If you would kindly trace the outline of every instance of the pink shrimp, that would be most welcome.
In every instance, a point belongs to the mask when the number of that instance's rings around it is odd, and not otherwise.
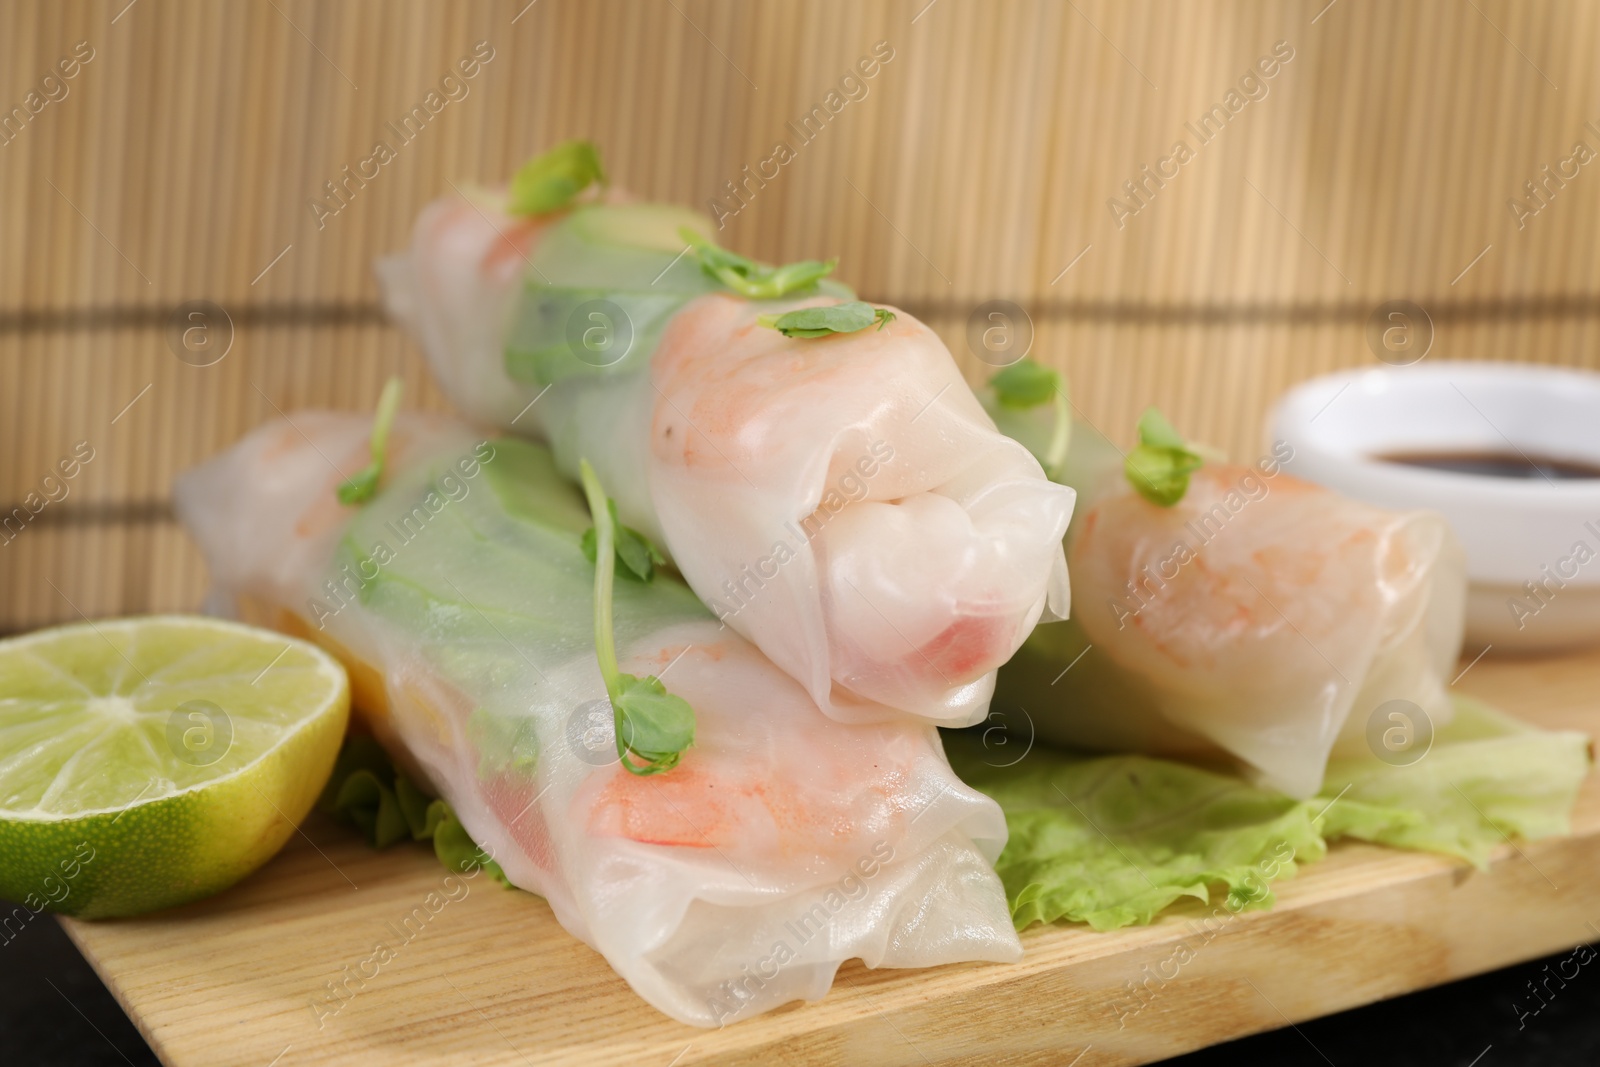
[[[579,802],[589,806],[589,832],[671,847],[737,851],[738,855],[790,860],[839,861],[870,847],[873,838],[902,833],[909,815],[902,802],[926,752],[916,734],[889,725],[833,725],[826,731],[816,731],[814,704],[792,681],[773,686],[769,666],[755,649],[735,637],[663,651],[673,653],[669,678],[674,690],[696,705],[699,718],[697,742],[670,773],[640,778],[618,767]],[[755,746],[741,725],[743,693],[760,703],[771,734]],[[635,656],[636,669],[648,669],[662,654]]]

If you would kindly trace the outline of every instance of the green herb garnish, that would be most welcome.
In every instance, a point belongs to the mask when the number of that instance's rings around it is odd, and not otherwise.
[[[999,403],[1006,407],[1026,410],[1053,401],[1054,423],[1050,441],[1042,461],[1047,477],[1056,478],[1069,448],[1071,427],[1071,411],[1064,378],[1058,371],[1046,367],[1027,357],[1000,370],[989,382]]]
[[[369,442],[371,461],[366,467],[340,485],[337,490],[337,498],[341,504],[354,505],[370,499],[376,492],[384,467],[387,439],[401,399],[402,381],[399,377],[391,377],[381,393]]]
[[[813,338],[855,332],[876,324],[879,331],[896,318],[895,314],[883,308],[876,308],[865,302],[855,301],[830,306],[805,308],[778,315],[763,315],[758,318],[759,325],[777,330],[785,336],[792,338]]]
[[[576,196],[591,185],[605,186],[607,180],[595,145],[590,141],[570,140],[531,160],[518,170],[510,183],[507,210],[515,215],[540,215],[559,210],[569,205]]]
[[[1139,494],[1154,504],[1168,508],[1180,501],[1187,491],[1190,475],[1201,467],[1204,461],[1203,457],[1187,445],[1179,434],[1156,408],[1150,406],[1143,414],[1138,422],[1139,445],[1127,454],[1124,464],[1125,477]]]
[[[737,293],[751,299],[776,299],[795,291],[811,287],[832,272],[837,264],[837,259],[822,262],[811,260],[801,261],[777,267],[769,267],[717,246],[690,228],[682,227],[678,235],[689,244],[689,251],[701,265],[703,271]]]
[[[665,562],[664,556],[651,540],[632,528],[622,524],[618,518],[616,502],[608,497],[607,502],[612,526],[615,532],[615,553],[618,560],[624,565],[626,573],[643,582],[650,582],[654,575],[654,569]],[[584,532],[581,544],[585,555],[592,565],[597,561],[597,545],[598,535],[596,527],[592,526]]]
[[[686,701],[668,691],[656,676],[637,677],[620,671],[616,655],[612,613],[613,578],[616,558],[614,516],[607,497],[591,465],[584,459],[580,464],[580,479],[595,523],[596,547],[594,610],[596,655],[614,714],[614,729],[619,760],[626,771],[641,776],[665,772],[677,765],[684,750],[694,743],[695,713]],[[629,757],[630,752],[645,762],[636,765]]]
[[[989,382],[999,402],[1009,407],[1028,408],[1039,406],[1055,397],[1062,386],[1062,376],[1055,370],[1045,367],[1029,358],[1024,358],[1000,371]]]

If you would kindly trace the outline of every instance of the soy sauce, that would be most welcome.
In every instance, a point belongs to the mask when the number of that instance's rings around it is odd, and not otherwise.
[[[1600,478],[1600,464],[1515,451],[1505,452],[1462,452],[1398,452],[1379,454],[1375,458],[1388,462],[1442,472],[1513,479],[1583,480]]]

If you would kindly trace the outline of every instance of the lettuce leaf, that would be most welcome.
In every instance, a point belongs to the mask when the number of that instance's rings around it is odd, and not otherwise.
[[[996,864],[1019,930],[1035,922],[1075,921],[1102,930],[1149,923],[1165,908],[1185,897],[1209,903],[1217,896],[1230,912],[1272,905],[1271,882],[1293,876],[1299,865],[1324,858],[1329,841],[1346,838],[1450,855],[1483,866],[1496,845],[1517,836],[1530,840],[1568,832],[1570,812],[1592,759],[1586,734],[1536,730],[1473,700],[1458,696],[1456,720],[1438,731],[1432,749],[1415,764],[1398,768],[1368,755],[1331,761],[1323,795],[1303,802],[1256,787],[1234,776],[1171,761],[1133,755],[1095,756],[1034,747],[1025,758],[1001,767],[989,762],[979,730],[945,734],[947,754],[960,777],[1003,807],[1011,837]]]
[[[405,838],[431,842],[437,859],[449,870],[466,874],[479,865],[505,887],[514,888],[502,870],[469,836],[446,801],[429,797],[394,767],[380,745],[370,736],[353,734],[346,737],[328,784],[317,802],[318,809],[359,829],[369,845],[381,850]]]
[[[1514,837],[1532,840],[1570,833],[1570,815],[1580,786],[1592,763],[1590,737],[1576,731],[1550,731],[1533,728],[1479,701],[1456,694],[1454,720],[1437,731],[1432,749],[1410,766],[1391,766],[1371,755],[1330,760],[1322,794],[1342,799],[1329,813],[1327,835],[1351,837],[1401,848],[1438,852],[1458,857],[1480,867],[1486,866],[1493,847]]]
[[[986,764],[981,741],[970,735],[947,735],[947,752],[956,771],[967,783],[997,801],[1005,813],[1011,837],[996,866],[1011,902],[1014,922],[1020,930],[1034,922],[1077,921],[1099,930],[1150,923],[1165,907],[1186,896],[1208,903],[1217,889],[1231,910],[1271,906],[1271,880],[1292,875],[1298,863],[1321,859],[1327,846],[1315,823],[1320,806],[1250,786],[1241,779],[1174,762],[1140,756],[1083,756],[1037,748],[1009,768]]]

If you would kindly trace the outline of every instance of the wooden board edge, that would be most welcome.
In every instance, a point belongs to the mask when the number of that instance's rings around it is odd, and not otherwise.
[[[174,1050],[168,1050],[144,1013],[136,1009],[133,998],[129,996],[122,980],[104,964],[95,949],[96,940],[86,922],[63,915],[54,915],[55,919],[66,935],[109,991],[120,1008],[134,1025],[145,1042],[164,1065],[175,1062]]]

